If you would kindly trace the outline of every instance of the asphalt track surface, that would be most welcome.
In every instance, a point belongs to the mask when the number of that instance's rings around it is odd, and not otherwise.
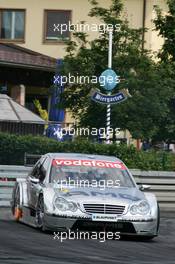
[[[43,233],[33,228],[26,225],[14,222],[11,217],[9,210],[0,208],[0,263],[3,264],[47,264],[88,264],[93,263],[98,264],[109,263],[132,264],[130,263],[139,264],[175,264],[175,217],[164,218],[166,217],[161,218],[160,233],[159,237],[154,239],[153,241],[145,242],[129,240],[109,240],[103,243],[99,242],[99,240],[67,240],[61,243],[58,239],[54,239],[53,233]]]

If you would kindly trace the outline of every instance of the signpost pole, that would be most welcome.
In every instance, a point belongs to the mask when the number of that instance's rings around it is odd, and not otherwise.
[[[106,126],[106,143],[109,144],[110,144],[110,132],[111,116],[111,107],[110,102],[107,106],[107,111]],[[109,42],[108,57],[108,68],[111,69],[112,67],[112,47],[113,31],[111,30],[109,30]],[[111,92],[108,92],[108,95],[111,95]]]

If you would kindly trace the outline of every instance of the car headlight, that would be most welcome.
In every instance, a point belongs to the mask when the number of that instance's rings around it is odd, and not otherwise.
[[[137,204],[132,205],[130,208],[130,213],[134,215],[136,214],[145,215],[149,213],[150,209],[150,208],[149,204],[145,201],[142,201]]]
[[[134,215],[137,214],[137,205],[132,205],[130,208],[130,213]]]
[[[57,209],[61,211],[70,211],[75,212],[77,210],[77,206],[76,203],[67,201],[66,199],[59,197],[56,198],[54,203]]]

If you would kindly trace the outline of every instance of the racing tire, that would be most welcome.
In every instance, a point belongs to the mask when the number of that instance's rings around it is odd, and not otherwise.
[[[153,240],[156,236],[144,236],[139,239],[144,242]]]
[[[42,229],[40,230],[45,231],[44,222],[44,200],[43,195],[39,195],[39,196],[36,208],[36,215],[35,220],[37,228]]]
[[[160,219],[160,210],[158,202],[157,205],[157,225],[156,232],[157,230],[157,235],[149,236],[142,236],[140,239],[143,241],[149,241],[155,238],[156,237],[157,237],[159,231]]]
[[[128,235],[130,236],[126,235],[122,235],[121,233],[120,240],[124,240],[129,241],[127,240],[131,241],[129,240],[134,241],[147,242],[152,240],[157,236],[153,235],[152,236],[150,235],[151,236],[138,235],[140,236],[136,235]]]

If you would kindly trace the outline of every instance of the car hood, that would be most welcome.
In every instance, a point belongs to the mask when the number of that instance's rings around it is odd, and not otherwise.
[[[116,204],[117,202],[121,203],[130,204],[134,202],[137,202],[145,199],[145,197],[144,193],[139,190],[139,189],[135,187],[133,188],[124,188],[120,187],[116,188],[105,188],[104,190],[99,188],[89,188],[91,187],[85,188],[86,187],[73,188],[69,187],[61,188],[53,186],[53,189],[55,193],[55,195],[62,197],[70,201],[72,201],[82,203],[86,203],[90,202],[95,203],[109,203]]]

